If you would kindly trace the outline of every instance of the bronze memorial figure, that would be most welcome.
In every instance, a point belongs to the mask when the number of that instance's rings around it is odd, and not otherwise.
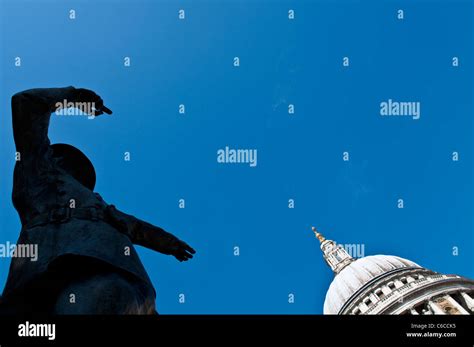
[[[96,180],[94,167],[87,157],[77,148],[64,144],[49,144],[48,129],[51,115],[63,101],[94,105],[88,112],[92,117],[111,112],[104,104],[102,99],[90,89],[58,88],[31,89],[15,94],[12,98],[13,131],[18,159],[15,166],[12,199],[21,221],[22,226],[17,245],[34,244],[38,246],[38,258],[36,262],[26,258],[13,257],[0,305],[2,314],[155,314],[155,290],[133,246],[137,244],[162,253],[172,255],[182,262],[190,259],[195,252],[190,246],[164,230],[118,210],[114,205],[106,203],[94,190]]]

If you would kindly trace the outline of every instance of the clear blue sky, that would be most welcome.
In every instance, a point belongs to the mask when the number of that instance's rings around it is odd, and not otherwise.
[[[179,1],[96,1],[48,2],[0,0],[0,243],[15,242],[21,226],[10,199],[14,161],[14,146],[11,127],[10,96],[18,91],[35,87],[77,86],[94,89],[115,113],[92,121],[76,117],[53,118],[50,131],[51,142],[66,142],[81,148],[93,161],[98,175],[96,191],[119,208],[166,229],[191,244],[198,251],[194,260],[183,264],[172,258],[137,247],[157,291],[157,306],[160,313],[322,313],[323,299],[332,278],[309,228],[312,224],[340,243],[364,243],[366,254],[391,254],[404,257],[437,271],[474,277],[473,252],[473,9],[470,1]],[[379,102],[390,99],[421,102],[421,119],[380,117]],[[257,148],[258,167],[217,164],[216,151],[227,146],[235,148]],[[10,260],[0,259],[0,284],[5,281]],[[286,14],[291,7],[297,12],[295,20],[289,21]],[[396,18],[399,7],[406,11],[403,22]],[[178,20],[178,9],[186,10],[186,20]],[[460,67],[451,66],[452,56],[459,56]],[[177,114],[180,103],[186,104],[186,115]],[[350,57],[350,68],[342,67],[343,56]],[[460,161],[452,162],[451,152],[459,151]],[[350,162],[342,161],[342,152],[350,151]],[[292,117],[286,111],[289,103],[296,105]],[[186,199],[186,209],[178,209],[179,198]],[[179,293],[186,294],[186,304],[178,304]],[[76,20],[69,20],[69,9],[76,9]],[[398,198],[404,198],[405,209],[397,209]],[[295,304],[288,304],[288,293],[295,293]],[[131,67],[122,66],[125,56],[131,57]],[[20,68],[13,66],[17,55],[23,60]],[[131,152],[131,162],[122,160],[125,151]],[[233,256],[233,246],[240,246],[240,257]],[[241,67],[232,66],[235,56],[240,57]],[[287,208],[289,198],[295,199],[295,209]],[[452,256],[453,246],[459,247],[459,256]]]

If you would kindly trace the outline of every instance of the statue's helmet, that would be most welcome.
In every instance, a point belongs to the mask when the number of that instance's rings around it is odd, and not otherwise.
[[[83,185],[93,191],[96,183],[96,173],[93,165],[85,154],[74,146],[66,144],[59,143],[51,145],[53,158],[58,159],[59,166],[67,172]]]

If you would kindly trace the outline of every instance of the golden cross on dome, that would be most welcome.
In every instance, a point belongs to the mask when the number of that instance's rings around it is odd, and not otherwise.
[[[325,241],[326,240],[324,236],[320,233],[317,230],[313,225],[312,230],[314,233],[316,237],[321,243]]]

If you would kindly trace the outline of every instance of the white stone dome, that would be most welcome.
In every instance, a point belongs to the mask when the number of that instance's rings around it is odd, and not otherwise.
[[[360,289],[364,285],[371,280],[383,274],[397,269],[409,267],[421,267],[409,260],[394,256],[380,255],[375,255],[358,259],[354,261],[341,270],[335,277],[328,290],[324,304],[324,314],[337,314],[350,297]]]

